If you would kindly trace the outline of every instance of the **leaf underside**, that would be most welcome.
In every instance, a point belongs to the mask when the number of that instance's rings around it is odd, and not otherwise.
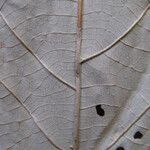
[[[150,47],[150,2],[147,0],[47,0],[0,0],[0,150],[101,150],[115,150],[119,149],[132,150],[150,150]]]

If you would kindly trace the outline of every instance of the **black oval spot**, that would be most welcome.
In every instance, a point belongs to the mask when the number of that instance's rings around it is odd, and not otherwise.
[[[115,150],[126,150],[122,147],[119,147]]]
[[[143,136],[143,134],[139,131],[137,131],[134,135],[134,139],[141,139]]]
[[[104,116],[105,115],[105,111],[104,110],[101,106],[102,105],[97,105],[96,108],[97,114],[101,116]]]

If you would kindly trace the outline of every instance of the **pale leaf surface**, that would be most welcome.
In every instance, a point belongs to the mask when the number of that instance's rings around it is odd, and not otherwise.
[[[115,150],[119,147],[124,147],[125,150],[150,150],[150,113],[149,109],[150,105],[150,11],[150,5],[148,0],[51,0],[1,0],[0,3],[0,103],[0,149],[5,150],[72,150]],[[139,131],[143,136],[139,139],[135,139],[134,134]]]
[[[0,149],[5,150],[3,149],[15,150],[24,149],[29,150],[33,149],[34,150],[45,150],[50,149],[57,150],[48,140],[35,123],[32,118],[28,112],[16,98],[0,83],[0,108],[1,112],[0,121]]]

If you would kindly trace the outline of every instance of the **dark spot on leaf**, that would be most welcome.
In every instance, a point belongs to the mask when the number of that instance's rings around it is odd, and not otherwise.
[[[0,48],[4,48],[5,46],[4,42],[1,42],[0,40]]]
[[[134,135],[134,139],[141,139],[143,136],[143,134],[139,131],[137,131]]]
[[[73,150],[73,146],[71,144],[70,149]]]
[[[102,105],[97,105],[96,108],[97,114],[100,116],[104,116],[105,115],[105,111],[104,110],[101,106]]]
[[[126,150],[122,147],[119,147],[115,150]]]

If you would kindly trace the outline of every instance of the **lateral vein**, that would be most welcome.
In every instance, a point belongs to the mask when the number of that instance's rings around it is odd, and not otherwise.
[[[4,84],[3,85],[13,96],[21,105],[28,113],[32,118],[35,123],[38,127],[40,131],[44,134],[48,141],[55,147],[60,150],[63,150],[57,146],[49,137],[45,134],[41,128],[40,126],[39,128],[39,126],[35,120],[34,116],[32,115],[26,107],[18,98],[5,84],[1,81],[0,82],[0,83]]]
[[[25,43],[21,38],[20,40],[20,38],[16,33],[10,26],[3,14],[0,12],[0,14],[2,18],[10,30],[13,34],[25,48],[29,51],[40,64],[52,75],[61,82],[70,87],[71,89],[76,90],[76,88],[72,85],[64,80],[60,77],[58,76],[45,65],[32,51]]]
[[[122,39],[136,26],[146,13],[150,7],[150,4],[148,4],[148,5],[139,17],[129,28],[125,33],[124,31],[124,34],[117,38],[113,43],[109,45],[105,48],[103,49],[99,52],[97,52],[90,56],[86,58],[82,59],[80,63],[84,63],[100,55],[101,55],[109,50],[114,46]]]
[[[143,116],[150,108],[150,106],[148,106],[135,120],[120,134],[108,148],[107,146],[107,150],[108,150],[113,147],[122,136],[124,136],[127,131],[129,131],[130,128]]]

